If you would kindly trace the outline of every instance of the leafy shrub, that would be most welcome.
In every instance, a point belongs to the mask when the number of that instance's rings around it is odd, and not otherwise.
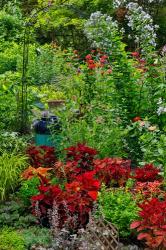
[[[97,151],[94,149],[89,147],[84,144],[79,143],[75,146],[72,146],[68,148],[64,149],[67,151],[66,159],[69,161],[76,161],[81,169],[80,172],[85,171],[92,170],[91,168],[93,164],[94,157],[97,155]]]
[[[34,177],[32,178],[21,182],[21,186],[18,192],[18,197],[23,201],[25,205],[29,206],[31,203],[30,201],[31,197],[38,194],[38,187],[40,183],[40,181],[38,177]]]
[[[120,237],[125,238],[127,238],[131,233],[130,229],[130,225],[132,221],[138,218],[137,214],[139,209],[138,208],[136,203],[133,199],[131,193],[125,191],[120,189],[115,190],[111,189],[112,190],[107,190],[104,188],[99,196],[99,207],[102,213],[106,219],[112,223],[117,227],[119,231]]]
[[[78,227],[83,226],[85,226],[88,221],[89,216],[89,212],[93,209],[93,205],[95,201],[96,201],[98,196],[98,192],[100,188],[100,182],[96,179],[95,178],[95,171],[91,171],[84,173],[77,176],[76,177],[74,181],[70,183],[67,183],[65,189],[66,192],[64,193],[65,201],[67,205],[67,207],[71,213],[78,216]]]
[[[20,46],[15,43],[9,43],[7,48],[2,52],[1,50],[0,53],[0,74],[4,74],[8,72],[6,71],[10,71],[15,72],[17,69],[17,57],[18,59],[17,53],[19,56],[19,52]],[[5,43],[4,46],[5,48]]]
[[[165,249],[166,247],[166,224],[165,220],[166,216],[166,201],[161,201],[157,198],[154,198],[149,201],[145,201],[141,204],[138,206],[142,209],[139,213],[139,220],[133,222],[130,227],[132,229],[136,229],[138,233],[138,240],[145,240],[147,245],[152,249]]]
[[[36,227],[30,227],[30,228],[22,230],[21,234],[22,238],[23,236],[24,242],[26,249],[30,249],[33,246],[39,246],[39,245],[43,247],[50,247],[52,240],[51,230],[46,228]]]
[[[85,144],[78,143],[76,146],[72,146],[64,150],[68,153],[66,153],[66,163],[60,162],[62,161],[56,162],[55,167],[56,176],[59,178],[66,178],[69,182],[73,180],[78,175],[94,169],[94,165],[93,160],[94,160],[96,155],[97,155],[97,151],[94,149],[90,147],[89,147]]]
[[[126,182],[130,177],[131,169],[130,170],[130,165],[131,161],[129,160],[125,160],[118,158],[105,158],[101,160],[99,159],[98,159],[94,161],[94,168],[96,172],[97,176],[101,182],[102,182],[107,186],[116,185],[120,186],[124,186]]]
[[[152,182],[136,182],[134,188],[134,193],[138,202],[150,199],[156,197],[164,198],[165,192],[162,188],[163,183],[160,181],[156,181]]]
[[[4,11],[0,11],[0,27],[1,39],[8,40],[10,41],[18,39],[18,38],[20,34],[21,29],[22,31],[22,24],[21,22],[16,15],[11,15],[7,13]]]
[[[27,150],[27,154],[29,157],[29,159],[31,166],[38,167],[49,167],[53,166],[56,160],[55,156],[54,147],[44,146],[30,146]]]
[[[3,250],[25,250],[24,241],[23,237],[19,234],[18,233],[18,232],[8,228],[5,228],[0,231],[0,249]]]
[[[0,151],[2,152],[6,151],[8,152],[12,152],[14,150],[16,152],[25,152],[25,149],[27,146],[26,138],[20,137],[19,137],[18,133],[12,132],[1,132],[0,137],[1,144],[0,147]]]
[[[18,129],[17,113],[18,109],[17,110],[18,92],[19,87],[18,82],[20,81],[21,75],[19,72],[14,72],[8,71],[3,74],[0,74],[0,104],[1,102],[0,111],[0,129],[6,131],[17,131]],[[11,54],[13,53],[17,56],[17,52],[13,51],[15,52],[11,52]],[[9,66],[7,61],[6,64],[8,65],[5,67]],[[8,54],[5,56],[8,57]]]
[[[159,174],[160,170],[151,164],[146,164],[141,168],[139,168],[135,169],[134,179],[135,179],[140,182],[148,182],[152,181],[152,182],[162,177],[159,176]]]
[[[25,206],[22,201],[18,200],[13,200],[11,196],[11,200],[4,203],[0,205],[0,228],[4,227],[4,226],[16,228],[20,229],[21,228],[26,228],[33,225],[37,223],[36,217],[30,214],[30,212]]]
[[[26,180],[29,180],[33,178],[34,177],[42,178],[43,177],[48,177],[49,173],[47,172],[50,170],[52,170],[52,168],[47,168],[43,167],[45,168],[40,167],[36,168],[29,166],[21,175],[22,178]]]
[[[23,155],[17,153],[16,155],[15,152],[10,153],[4,152],[0,157],[0,200],[4,200],[9,194],[12,190],[13,192],[14,190],[18,184],[22,170],[26,167],[27,161],[27,157]]]
[[[53,208],[56,202],[58,217],[58,225],[61,227],[64,223],[68,217],[68,212],[71,216],[77,216],[77,222],[75,227],[79,227],[81,225],[86,225],[88,218],[88,214],[93,207],[93,202],[97,200],[98,191],[100,187],[100,182],[94,178],[95,173],[94,171],[90,171],[74,177],[76,178],[71,182],[66,184],[64,190],[61,189],[59,185],[52,185],[46,178],[42,178],[42,182],[38,189],[39,189],[39,194],[32,197],[32,201],[33,211],[39,218],[43,222],[48,222],[48,211]]]

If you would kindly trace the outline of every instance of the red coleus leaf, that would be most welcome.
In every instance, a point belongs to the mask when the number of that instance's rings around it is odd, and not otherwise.
[[[55,151],[54,147],[42,146],[30,146],[27,150],[27,154],[29,157],[30,164],[36,167],[42,167],[53,166],[53,165],[56,160],[55,155]]]
[[[39,185],[39,189],[38,187],[39,191],[44,192],[48,192],[49,191],[49,187],[47,186],[41,185],[40,187]]]
[[[88,195],[95,201],[97,200],[98,192],[96,191],[88,191]]]
[[[43,195],[45,194],[38,194],[40,195],[32,196],[31,200],[32,198],[32,201],[39,201],[43,200],[45,196]]]
[[[166,236],[166,232],[165,228],[166,222],[165,220],[166,216],[166,200],[161,200],[161,201],[157,198],[153,198],[150,200],[146,200],[138,206],[142,209],[139,213],[140,219],[139,223],[138,221],[132,223],[131,226],[132,229],[136,228],[137,232],[141,232],[138,236],[139,241],[140,240],[145,239],[147,244],[150,248],[151,249],[159,247],[159,246],[164,249],[165,240]]]
[[[160,246],[164,239],[163,236],[159,236],[155,237],[151,239],[148,240],[147,238],[147,245],[153,248],[158,248]]]
[[[100,181],[105,183],[107,187],[111,185],[111,183],[115,183],[115,184],[120,186],[124,186],[124,185],[130,176],[131,169],[130,168],[130,161],[117,158],[104,158],[106,159],[99,160],[95,160],[94,163],[95,168],[96,172],[96,175]]]
[[[147,239],[151,238],[149,237],[151,236],[147,233],[140,233],[137,237],[138,240]]]
[[[149,182],[157,180],[159,177],[159,169],[154,166],[152,165],[154,164],[146,164],[143,166],[144,167],[138,168],[135,170],[135,174],[133,178],[140,182]]]
[[[135,221],[131,223],[130,228],[130,229],[134,229],[138,227],[139,225],[140,227],[141,222],[139,221]]]
[[[162,230],[157,230],[153,232],[155,233],[153,234],[162,236],[166,237],[166,231]]]
[[[66,185],[66,189],[68,192],[72,191],[73,192],[77,192],[81,190],[81,183],[77,181],[73,181],[72,183],[67,183]]]

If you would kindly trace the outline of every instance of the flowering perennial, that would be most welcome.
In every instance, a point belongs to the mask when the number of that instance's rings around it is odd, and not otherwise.
[[[158,27],[156,24],[154,27],[153,22],[153,20],[149,14],[144,11],[142,7],[138,5],[138,3],[131,2],[126,6],[128,10],[128,14],[126,16],[128,20],[128,25],[131,29],[131,30],[134,34],[135,43],[142,49],[142,53],[146,55],[151,51],[155,49],[156,45],[156,37],[157,39],[156,31]]]
[[[99,11],[96,12],[91,14],[90,18],[85,24],[84,31],[88,39],[92,42],[92,46],[94,47],[106,49],[111,49],[114,45],[115,47],[114,41],[115,37],[120,34],[118,27],[118,23],[112,19],[113,18],[105,14],[103,14]]]

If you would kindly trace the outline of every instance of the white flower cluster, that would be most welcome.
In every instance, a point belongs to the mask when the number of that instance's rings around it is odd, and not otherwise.
[[[143,10],[143,8],[136,3],[132,2],[131,2],[126,6],[128,10],[127,18],[128,20],[128,25],[131,29],[133,32],[135,36],[134,38],[137,45],[141,47],[143,53],[146,54],[151,50],[155,49],[156,45],[156,39],[157,35],[156,34],[156,30],[158,27],[156,24],[154,27],[153,22],[153,20],[150,15]]]
[[[126,5],[128,1],[126,0],[114,0],[113,2],[113,6],[114,8],[118,8]]]
[[[118,35],[120,34],[118,28],[118,23],[112,19],[113,18],[105,14],[103,14],[99,11],[96,12],[91,14],[90,19],[86,22],[84,27],[84,31],[88,39],[92,42],[92,46],[95,47],[99,48],[103,48],[107,49],[112,48],[113,44],[113,38]]]
[[[157,110],[157,113],[159,117],[160,115],[166,113],[166,105],[164,108],[163,103],[163,102],[161,98],[159,99],[157,104],[159,105],[163,105],[161,106],[159,106]]]
[[[113,7],[116,8],[123,7],[127,5],[130,1],[131,0],[113,0]],[[152,3],[150,4],[156,4],[157,3],[158,4],[163,2],[165,0],[146,0],[146,4]],[[131,2],[139,3],[139,0],[134,0]]]

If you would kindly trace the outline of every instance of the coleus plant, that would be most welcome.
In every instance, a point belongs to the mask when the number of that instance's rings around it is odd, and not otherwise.
[[[101,160],[100,159],[94,160],[94,168],[96,172],[96,174],[99,180],[105,184],[108,187],[112,185],[120,186],[124,186],[127,181],[130,177],[131,170],[130,167],[131,161],[118,158],[105,158]]]
[[[163,198],[165,194],[164,190],[162,190],[162,185],[164,184],[160,181],[155,181],[153,182],[136,182],[133,190],[135,195],[136,195],[135,198],[136,198],[138,202],[149,199],[156,197],[163,199],[161,198]]]
[[[135,171],[134,176],[133,178],[138,181],[141,182],[152,182],[156,180],[163,179],[159,175],[160,170],[157,168],[152,164],[145,164],[144,166],[140,168],[136,168]]]
[[[35,168],[31,166],[29,166],[21,175],[22,178],[28,180],[34,177],[35,176],[40,177],[38,178],[43,177],[48,177],[49,175],[48,171],[52,170],[54,168],[45,168],[41,167]]]
[[[66,152],[66,157],[67,161],[72,161],[77,162],[78,166],[80,169],[81,173],[87,171],[89,171],[93,169],[93,161],[96,155],[97,155],[97,151],[94,149],[90,147],[89,147],[85,144],[78,143],[76,146],[72,146],[68,148],[65,149],[67,153]]]
[[[89,147],[85,144],[78,143],[76,146],[72,146],[68,148],[65,149],[66,153],[66,162],[57,161],[54,166],[55,171],[56,175],[59,179],[65,178],[68,182],[72,182],[70,181],[75,180],[75,177],[80,174],[82,174],[88,171],[92,171],[94,168],[94,164],[93,162],[97,154],[97,151],[94,149],[90,147]]]
[[[44,146],[35,146],[31,145],[27,150],[27,154],[29,157],[30,165],[36,167],[50,167],[54,165],[56,160],[55,154],[55,150],[54,147]]]
[[[96,200],[97,200],[98,192],[100,188],[100,182],[94,177],[95,173],[95,171],[90,171],[77,176],[75,180],[75,181],[72,182],[66,185],[65,200],[70,212],[77,215],[78,217],[78,222],[79,226],[84,226],[88,222],[89,212],[93,209],[93,205]]]
[[[40,220],[41,221],[45,221],[45,222],[48,226],[49,222],[48,217],[48,213],[49,209],[52,209],[54,201],[59,205],[62,201],[63,197],[63,192],[59,186],[60,185],[51,185],[49,180],[46,178],[42,177],[40,186],[38,188],[39,194],[31,197],[32,209],[33,214],[37,216]]]
[[[137,235],[138,240],[145,240],[145,241],[147,245],[150,249],[162,249],[162,250],[166,249],[166,200],[161,201],[157,198],[152,198],[151,200],[147,201],[145,201],[141,204],[139,206],[141,209],[140,213],[139,211],[140,220],[134,221],[130,226],[131,229],[136,229],[138,233],[138,237]]]
[[[46,220],[48,216],[48,210],[52,208],[55,201],[58,208],[59,225],[63,225],[63,224],[67,218],[66,208],[69,210],[70,214],[77,215],[78,219],[78,226],[87,224],[88,219],[88,215],[93,206],[94,201],[96,201],[99,188],[100,188],[100,182],[94,178],[95,173],[94,171],[90,171],[76,177],[75,180],[70,183],[67,183],[63,191],[58,185],[52,185],[49,180],[45,178],[41,178],[41,184],[38,189],[39,189],[39,194],[31,198],[32,202],[33,212],[37,211],[36,210],[36,205],[38,208],[38,214],[41,220]]]

